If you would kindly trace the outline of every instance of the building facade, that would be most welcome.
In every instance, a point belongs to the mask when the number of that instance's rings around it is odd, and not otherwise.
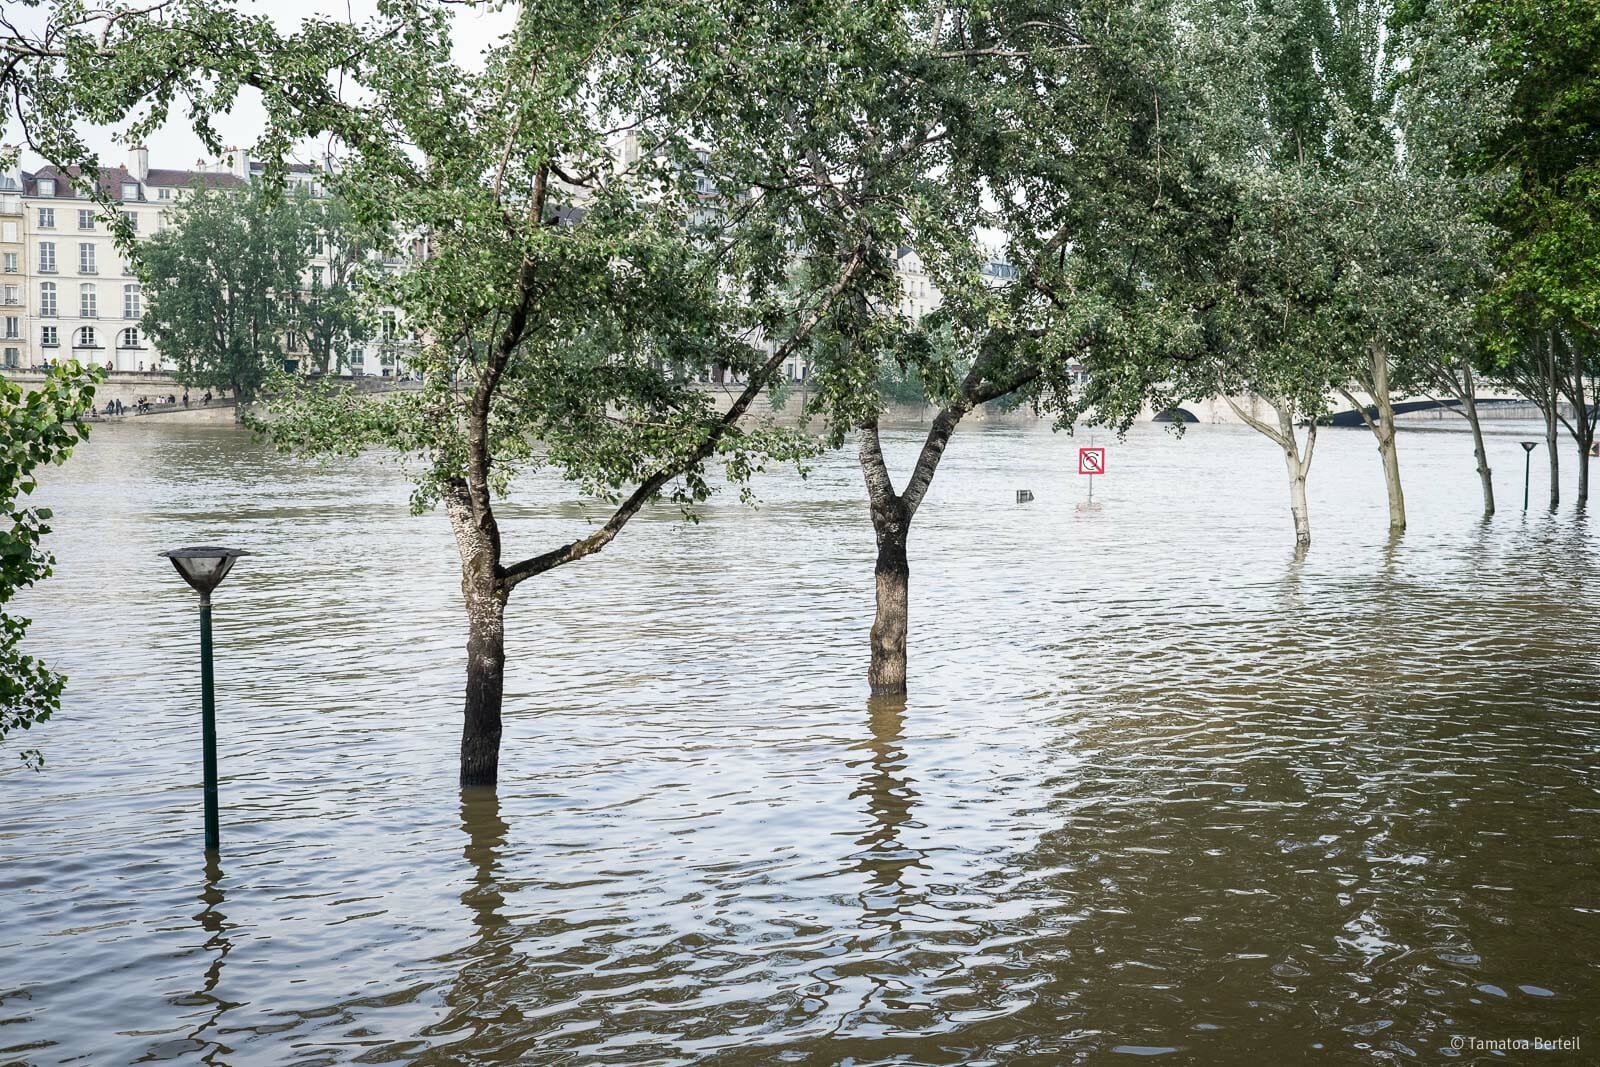
[[[170,372],[173,367],[143,333],[144,296],[137,276],[116,240],[114,223],[125,218],[141,240],[171,224],[170,210],[196,188],[243,192],[264,170],[241,150],[231,149],[225,164],[184,169],[151,168],[147,148],[134,147],[124,165],[99,168],[99,193],[115,206],[110,212],[90,196],[75,167],[65,171],[52,166],[0,175],[0,369],[34,369],[68,359],[121,372]],[[351,349],[342,373],[403,374],[405,341],[392,309],[382,313],[371,344]],[[296,163],[289,168],[289,189],[325,198],[321,167]],[[333,250],[318,241],[302,281],[308,290],[323,274],[337,268]],[[283,338],[286,365],[292,369],[309,361],[301,338],[293,333]]]

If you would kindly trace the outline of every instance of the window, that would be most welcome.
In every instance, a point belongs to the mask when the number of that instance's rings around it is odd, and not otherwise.
[[[136,232],[138,231],[138,217],[136,213],[130,212],[123,212],[122,217],[128,223],[129,228]]]
[[[80,286],[80,317],[87,318],[97,318],[97,293],[96,286],[91,283],[86,283]]]
[[[140,344],[139,331],[134,328],[127,328],[122,331],[120,335],[120,342],[119,347],[126,348],[139,348]]]
[[[321,287],[323,282],[324,268],[320,266],[315,266],[311,268],[313,287]]]
[[[4,254],[4,273],[13,274],[19,271],[18,254],[14,252],[8,252]]]
[[[80,261],[79,274],[92,274],[97,273],[96,260],[96,246],[90,243],[80,243]]]
[[[37,182],[38,195],[52,197],[56,195],[56,183],[54,179],[50,178],[43,178]]]
[[[15,347],[7,347],[4,351],[4,365],[8,368],[14,368],[19,365],[20,357],[19,349]]]
[[[55,242],[41,242],[39,246],[39,272],[44,273],[56,273],[56,267]]]
[[[51,325],[42,327],[41,332],[41,345],[44,347],[58,347],[59,342],[58,327]]]
[[[360,348],[354,348],[349,355],[349,363],[351,367],[360,367],[364,365],[364,351]]]
[[[137,319],[141,317],[141,288],[137,283],[123,286],[124,298],[124,319]]]
[[[124,201],[131,200],[138,200],[140,197],[140,188],[138,182],[122,182],[122,198]]]
[[[98,346],[94,327],[84,327],[78,331],[78,341],[75,347],[88,348],[97,348]]]
[[[84,210],[80,209],[78,213],[79,220],[78,227],[81,230],[91,230],[95,229],[95,213],[91,210]]]
[[[38,208],[38,226],[42,229],[53,229],[55,226],[55,214],[53,208]]]
[[[20,339],[21,335],[21,320],[19,316],[6,316],[3,321],[4,337],[9,340]]]
[[[3,285],[3,303],[7,306],[15,306],[21,304],[20,286],[13,284]]]
[[[158,190],[158,199],[163,200],[167,200],[171,199],[171,190],[167,188],[162,188]]]
[[[291,331],[287,334],[286,341],[286,347],[288,352],[299,352],[301,349],[301,340],[300,336],[297,332]]]
[[[391,340],[395,337],[396,331],[396,316],[394,311],[383,311],[381,317],[381,335],[386,340]]]
[[[56,283],[50,282],[45,282],[40,284],[40,317],[52,318],[57,315],[57,290]]]
[[[0,239],[8,243],[14,243],[19,240],[18,223],[14,221],[7,221],[0,225]]]

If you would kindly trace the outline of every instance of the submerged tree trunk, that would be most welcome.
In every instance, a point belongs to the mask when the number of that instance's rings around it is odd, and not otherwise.
[[[878,554],[875,568],[876,610],[870,636],[871,654],[868,675],[872,695],[896,695],[906,693],[907,659],[909,566],[906,548],[908,525],[903,519],[880,517],[878,509],[873,508],[873,520],[878,542]]]
[[[1476,466],[1480,479],[1485,515],[1491,515],[1496,511],[1491,469],[1488,462],[1479,414],[1476,407],[1475,384],[1470,366],[1463,366],[1462,389],[1460,398],[1463,406],[1463,413],[1468,421],[1473,438]]]
[[[1297,547],[1303,548],[1310,545],[1311,537],[1306,491],[1306,486],[1316,434],[1315,421],[1310,424],[1305,455],[1301,456],[1294,432],[1291,412],[1281,405],[1278,409],[1280,424],[1287,442],[1284,451],[1290,483],[1291,511],[1295,527]]]
[[[1558,447],[1558,411],[1559,399],[1553,394],[1548,398],[1546,414],[1546,440],[1549,469],[1549,506],[1552,511],[1559,507],[1560,497],[1560,469]]]
[[[1296,434],[1294,423],[1297,405],[1288,398],[1272,398],[1268,400],[1277,415],[1279,425],[1275,428],[1246,412],[1224,388],[1221,395],[1238,417],[1279,446],[1285,457],[1290,489],[1291,515],[1295,529],[1297,550],[1303,551],[1312,542],[1306,488],[1316,442],[1317,429],[1315,420],[1309,421],[1305,448],[1302,454]]]
[[[930,486],[952,434],[965,414],[977,405],[1011,393],[1032,381],[1038,371],[1030,369],[1002,381],[986,381],[982,360],[969,370],[957,398],[944,406],[932,422],[904,491],[897,494],[883,456],[876,415],[859,425],[859,461],[867,488],[871,517],[878,548],[875,570],[876,612],[870,636],[871,650],[868,679],[873,696],[905,694],[907,687],[907,638],[909,623],[909,564],[906,548],[910,525]]]
[[[467,607],[469,626],[467,646],[467,679],[460,756],[460,785],[465,786],[493,785],[497,783],[499,750],[502,732],[502,708],[505,656],[504,631],[504,597],[497,594],[469,596]]]
[[[445,501],[461,560],[463,597],[468,621],[467,670],[460,751],[460,785],[465,786],[491,786],[497,783],[499,750],[502,732],[502,707],[505,663],[504,614],[509,591],[498,571],[499,544],[492,525],[487,532],[476,518],[465,486],[454,488]]]
[[[1387,348],[1383,341],[1374,341],[1371,346],[1369,372],[1357,376],[1372,401],[1374,412],[1370,414],[1348,390],[1341,390],[1356,409],[1377,440],[1385,477],[1391,532],[1401,532],[1406,528],[1407,522],[1395,437],[1395,421],[1389,382]]]
[[[1394,413],[1389,386],[1387,348],[1382,342],[1372,345],[1372,374],[1373,398],[1377,411],[1377,437],[1383,460],[1389,508],[1391,531],[1402,531],[1408,526],[1396,446]]]
[[[876,421],[860,426],[859,459],[868,490],[870,515],[878,549],[875,570],[875,615],[870,634],[869,684],[872,695],[898,695],[906,692],[909,609],[909,561],[906,549],[912,512],[903,496],[895,492],[882,453]]]

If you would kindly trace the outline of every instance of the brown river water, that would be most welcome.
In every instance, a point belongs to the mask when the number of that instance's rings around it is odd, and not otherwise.
[[[1281,457],[1249,430],[1196,426],[1181,440],[1152,425],[1111,446],[1095,510],[1083,510],[1075,440],[1038,426],[974,425],[958,433],[912,534],[911,696],[871,703],[864,682],[873,542],[852,454],[761,477],[758,509],[722,496],[691,526],[665,506],[643,516],[603,555],[523,586],[511,603],[506,734],[498,794],[463,795],[455,785],[463,632],[453,548],[441,516],[410,517],[403,473],[374,459],[314,466],[279,457],[231,429],[107,426],[39,491],[56,512],[57,575],[16,605],[36,619],[31,646],[71,677],[64,711],[22,740],[44,749],[47,770],[0,769],[0,1064],[316,1064],[765,1065],[1184,1063],[1600,1063],[1600,558],[1588,519],[1541,510],[1543,450],[1534,454],[1533,511],[1521,512],[1523,427],[1496,423],[1490,444],[1503,510],[1483,522],[1467,438],[1429,425],[1401,434],[1411,531],[1389,539],[1377,451],[1365,430],[1324,432],[1310,482],[1314,546],[1295,560]],[[199,541],[252,549],[216,595],[223,859],[209,871],[202,856],[196,600],[156,551]],[[548,548],[602,515],[545,472],[504,513],[509,545]],[[1472,1042],[1578,1039],[1577,1051],[1486,1051]],[[916,434],[887,434],[891,466],[903,480]]]

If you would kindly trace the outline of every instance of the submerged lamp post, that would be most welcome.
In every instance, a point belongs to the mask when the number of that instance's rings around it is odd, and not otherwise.
[[[1524,510],[1528,509],[1529,495],[1529,477],[1531,465],[1531,453],[1538,443],[1537,441],[1529,441],[1525,440],[1519,442],[1525,451],[1525,477]]]
[[[239,557],[248,553],[239,549],[203,546],[180,548],[164,552],[184,579],[200,596],[200,625],[204,767],[205,843],[206,851],[213,853],[220,849],[217,773],[216,737],[213,685],[211,625],[211,592],[221,583]]]

